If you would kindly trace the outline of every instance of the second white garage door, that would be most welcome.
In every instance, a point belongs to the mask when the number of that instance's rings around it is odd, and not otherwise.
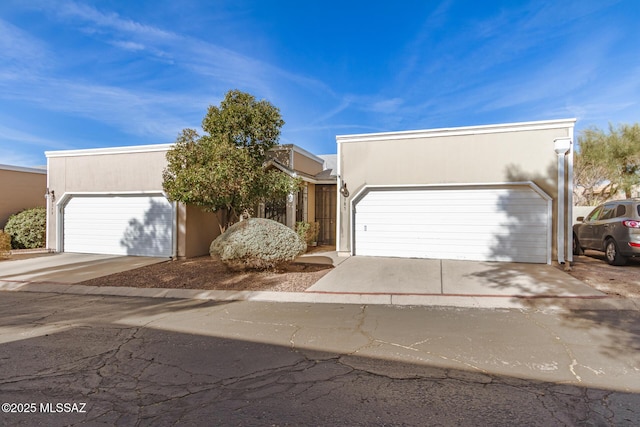
[[[501,186],[377,188],[368,189],[356,199],[354,210],[354,255],[491,261],[501,261],[547,263],[550,258],[550,229],[551,225],[550,198],[539,190],[527,185]]]
[[[172,256],[173,228],[173,206],[163,195],[152,196],[146,195],[127,195],[111,196],[73,196],[64,207],[63,232],[63,251],[68,252],[167,257]]]

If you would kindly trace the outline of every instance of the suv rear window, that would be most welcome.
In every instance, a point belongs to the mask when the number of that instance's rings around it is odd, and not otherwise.
[[[616,213],[615,217],[622,217],[626,216],[626,206],[624,205],[618,205],[616,209]]]

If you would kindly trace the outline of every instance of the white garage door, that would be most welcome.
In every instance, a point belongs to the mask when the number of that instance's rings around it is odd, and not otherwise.
[[[133,195],[121,196],[76,196],[71,198],[64,208],[63,231],[63,247],[65,252],[70,252],[167,257],[172,256],[173,208],[169,201],[163,196]]]
[[[358,255],[445,259],[547,263],[550,249],[549,232],[551,225],[550,210],[550,199],[527,185],[503,187],[421,188],[370,189],[356,202],[354,218],[354,253]]]

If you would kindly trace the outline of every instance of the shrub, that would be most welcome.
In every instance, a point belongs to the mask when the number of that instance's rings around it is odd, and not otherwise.
[[[11,244],[11,236],[3,231],[4,230],[0,230],[0,259],[8,258],[10,256]]]
[[[319,230],[319,223],[317,222],[311,223],[302,221],[304,222],[296,222],[296,231],[300,238],[305,241],[307,245],[313,244],[312,243],[317,241]]]
[[[46,221],[46,208],[34,208],[25,210],[13,215],[9,218],[4,231],[11,236],[11,245],[13,249],[26,249],[43,248],[45,245]]]
[[[261,218],[250,218],[231,226],[213,241],[210,247],[210,253],[212,257],[218,257],[230,270],[243,270],[254,269],[263,270],[277,268],[288,262],[292,261],[306,251],[306,245],[293,230],[275,221]]]
[[[296,225],[296,232],[301,240],[305,241],[308,245],[311,241],[309,239],[311,224],[303,221],[304,222],[297,222]]]

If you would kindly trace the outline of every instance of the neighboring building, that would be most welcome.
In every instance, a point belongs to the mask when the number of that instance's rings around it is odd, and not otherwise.
[[[72,252],[169,257],[191,257],[207,254],[212,240],[220,233],[216,215],[202,211],[199,207],[169,202],[163,192],[162,170],[167,166],[166,155],[172,144],[154,145],[59,151],[46,152],[48,167],[48,185],[51,202],[48,207],[48,224],[47,247],[60,252]]]
[[[550,263],[553,258],[561,262],[572,260],[571,235],[573,134],[575,119],[427,130],[338,136],[338,180],[339,196],[337,248],[342,254],[448,259]]]
[[[0,165],[0,229],[4,228],[8,219],[11,215],[26,209],[46,206],[45,194],[47,189],[46,178],[47,173],[46,169],[22,167],[18,166]]]
[[[185,258],[209,254],[210,243],[220,232],[217,216],[194,206],[169,202],[163,191],[162,172],[167,165],[166,154],[172,144],[152,145],[47,152],[49,197],[47,247],[60,252],[76,252]],[[297,195],[292,195],[285,220],[293,227],[295,220],[317,221],[316,210],[318,188],[333,182],[334,189],[336,180],[317,177],[322,171],[324,161],[296,146],[286,146],[278,148],[278,159],[271,164],[287,173],[295,173],[303,178],[306,187]],[[335,220],[335,189],[333,206]],[[44,201],[44,189],[40,195]]]

